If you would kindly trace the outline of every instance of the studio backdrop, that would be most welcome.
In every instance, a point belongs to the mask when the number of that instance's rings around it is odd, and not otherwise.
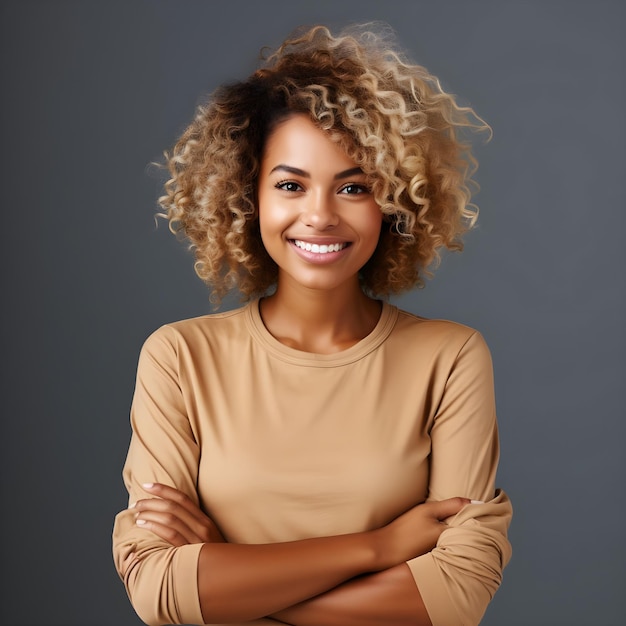
[[[128,504],[120,475],[130,435],[128,416],[139,349],[148,334],[166,322],[211,312],[207,290],[193,272],[191,254],[155,216],[163,176],[152,166],[192,118],[196,105],[221,82],[245,77],[255,68],[261,46],[276,46],[296,25],[324,23],[334,28],[379,19],[391,25],[409,56],[440,77],[445,88],[476,109],[493,128],[493,141],[477,146],[480,219],[462,254],[448,254],[427,287],[395,301],[418,315],[456,320],[482,331],[493,353],[502,452],[498,483],[510,494],[515,511],[510,534],[514,556],[483,622],[488,626],[608,626],[626,623],[624,440],[626,212],[625,3],[618,1],[495,1],[360,0],[301,2],[122,0],[5,0],[0,6],[0,55],[2,151],[2,355],[1,488],[3,541],[0,623],[10,626],[128,626],[139,624],[112,564],[110,540],[114,514]],[[235,295],[223,307],[239,305]]]

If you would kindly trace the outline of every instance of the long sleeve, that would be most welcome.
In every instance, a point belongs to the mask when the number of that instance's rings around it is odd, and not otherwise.
[[[412,560],[408,563],[434,626],[477,625],[501,582],[502,571],[512,555],[506,535],[512,513],[510,502],[503,492],[495,489],[495,480],[499,451],[491,357],[481,335],[475,332],[461,348],[448,377],[430,429],[431,446],[429,500],[439,500],[458,495],[485,502],[467,506],[459,514],[448,520],[449,528],[443,532],[436,547],[432,552]]]
[[[165,327],[152,335],[145,343],[140,356],[136,386],[131,412],[132,438],[123,474],[131,503],[148,495],[140,486],[145,483],[158,482],[171,485],[185,492],[197,502],[196,484],[199,454],[196,436],[191,427],[184,398],[180,388],[175,334]],[[198,544],[175,548],[152,533],[136,526],[132,511],[124,510],[116,516],[113,537],[114,560],[132,603],[139,616],[148,624],[192,623],[201,625],[202,619],[198,597],[196,576],[198,555],[202,546]],[[132,552],[136,558],[129,567],[124,563]]]
[[[464,496],[488,503],[468,506],[451,521],[435,550],[408,563],[435,626],[477,623],[499,584],[502,570],[511,553],[505,535],[511,512],[507,497],[494,491],[498,448],[490,355],[480,335],[461,325],[417,318],[386,304],[375,332],[356,345],[337,354],[321,355],[300,352],[278,342],[265,329],[255,302],[242,309],[178,322],[159,329],[146,342],[141,352],[131,414],[133,433],[123,475],[131,503],[149,496],[140,485],[159,481],[183,491],[211,517],[229,544],[266,544],[379,529],[418,502]],[[202,624],[197,578],[200,544],[175,548],[152,533],[135,525],[132,511],[124,510],[116,518],[113,540],[115,562],[136,612],[148,624]],[[256,620],[251,625],[276,624],[274,620]]]

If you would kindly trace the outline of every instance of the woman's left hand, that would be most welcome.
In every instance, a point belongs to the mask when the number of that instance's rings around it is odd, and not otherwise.
[[[156,497],[139,500],[131,507],[136,512],[135,516],[136,524],[140,527],[151,531],[176,547],[198,543],[225,543],[224,539],[214,522],[184,493],[172,487],[158,483],[142,485],[144,489]]]

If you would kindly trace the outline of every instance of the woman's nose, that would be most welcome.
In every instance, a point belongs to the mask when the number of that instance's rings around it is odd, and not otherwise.
[[[303,212],[302,219],[306,225],[320,231],[337,226],[339,219],[333,198],[321,193],[311,193],[306,200],[306,205]]]

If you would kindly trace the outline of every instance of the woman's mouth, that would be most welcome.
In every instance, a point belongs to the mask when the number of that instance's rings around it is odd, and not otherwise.
[[[319,244],[307,242],[302,240],[294,239],[293,241],[295,245],[302,250],[316,254],[326,254],[332,252],[338,252],[350,245],[349,242],[340,242],[328,244]]]

